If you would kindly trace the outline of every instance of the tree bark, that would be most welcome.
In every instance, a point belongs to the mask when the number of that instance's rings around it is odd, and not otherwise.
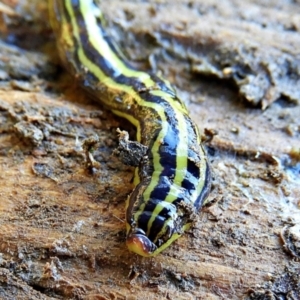
[[[199,212],[196,223],[192,229],[161,254],[153,258],[142,258],[127,251],[125,243],[125,201],[132,189],[133,168],[124,166],[112,153],[118,144],[116,128],[128,130],[134,136],[132,127],[89,99],[72,78],[59,66],[55,44],[47,19],[47,4],[42,1],[6,1],[0,7],[1,16],[0,67],[0,246],[0,297],[4,299],[271,299],[300,299],[299,269],[300,211],[300,174],[300,121],[300,53],[300,3],[285,1],[234,1],[221,2],[216,0],[194,1],[102,1],[109,33],[115,38],[129,58],[142,68],[156,70],[176,86],[179,94],[186,102],[193,118],[204,135],[213,137],[206,145],[213,172],[213,188],[209,198],[211,202]],[[93,154],[96,161],[94,168],[88,168],[83,142],[95,136],[99,136],[99,143]]]

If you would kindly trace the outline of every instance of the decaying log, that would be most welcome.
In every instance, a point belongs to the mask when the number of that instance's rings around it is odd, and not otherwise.
[[[300,33],[300,3],[271,0],[266,7],[263,1],[122,1],[102,1],[110,34],[118,41],[128,57],[143,68],[151,68],[160,72],[176,86],[181,97],[186,100],[192,117],[208,140],[206,145],[214,176],[210,204],[203,208],[194,227],[159,256],[149,259],[140,257],[128,252],[125,243],[124,201],[132,189],[133,168],[124,166],[112,153],[118,144],[116,128],[126,129],[134,136],[132,127],[89,99],[72,78],[59,67],[54,40],[47,22],[47,4],[42,1],[7,1],[0,5],[2,38],[0,44],[0,246],[0,298],[5,299],[275,299],[300,299],[299,267],[300,211],[300,142],[300,93],[300,59],[299,55]],[[99,144],[93,153],[96,163],[93,168],[89,168],[83,142],[96,136]]]

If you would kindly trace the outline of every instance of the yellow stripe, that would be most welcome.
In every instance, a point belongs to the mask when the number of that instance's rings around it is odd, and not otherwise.
[[[115,75],[117,76],[121,74],[127,77],[136,77],[140,81],[144,83],[147,88],[151,87],[155,84],[149,75],[150,74],[129,69],[124,63],[112,50],[106,42],[101,38],[98,37],[102,35],[96,22],[94,10],[89,9],[90,3],[87,1],[80,1],[80,8],[83,13],[84,18],[87,29],[89,40],[94,48],[96,49],[101,56],[106,58],[110,63],[115,71],[120,73]]]
[[[188,146],[188,140],[186,123],[183,115],[176,110],[173,111],[176,115],[176,119],[178,123],[178,128],[180,128],[179,142],[176,151],[176,169],[175,176],[173,180],[173,184],[171,185],[170,190],[167,196],[164,200],[166,202],[171,203],[177,199],[179,195],[180,189],[178,192],[178,189],[181,185],[182,182],[185,177],[187,169]],[[152,215],[148,222],[147,234],[149,234],[154,221],[157,215],[162,211],[164,207],[157,205],[154,210]],[[156,188],[153,184],[152,189]],[[149,191],[149,196],[152,191],[153,190]]]
[[[188,114],[187,110],[185,106],[182,102],[176,101],[173,97],[169,96],[166,92],[159,90],[153,90],[149,93],[151,93],[151,95],[160,97],[167,101],[171,106],[174,110],[175,111],[177,110],[183,114]]]

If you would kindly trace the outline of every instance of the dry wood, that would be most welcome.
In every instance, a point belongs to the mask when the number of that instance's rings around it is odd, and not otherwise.
[[[7,1],[2,12],[2,40],[0,44],[0,229],[0,298],[5,299],[274,299],[280,296],[284,299],[300,299],[299,266],[300,213],[299,208],[300,160],[299,51],[300,33],[299,4],[286,1],[252,1],[108,1],[103,4],[110,32],[126,51],[128,56],[144,68],[148,59],[152,68],[156,68],[178,87],[178,92],[186,100],[192,116],[203,133],[217,134],[207,145],[214,176],[213,188],[210,198],[213,202],[202,210],[193,229],[159,256],[149,259],[139,257],[128,252],[125,243],[124,202],[131,189],[132,169],[123,165],[111,154],[117,146],[117,128],[132,130],[129,125],[90,101],[71,78],[57,66],[55,43],[46,22],[46,4],[42,1]],[[93,156],[100,163],[93,168],[87,168],[83,141],[98,135],[99,145]],[[241,95],[249,101],[263,106],[267,110],[251,107],[245,101],[241,101]],[[5,15],[10,7],[16,14]]]

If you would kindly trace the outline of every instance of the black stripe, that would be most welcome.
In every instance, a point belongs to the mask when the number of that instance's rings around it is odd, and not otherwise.
[[[125,56],[121,50],[118,46],[110,37],[107,33],[106,30],[102,29],[103,38],[111,49],[122,61],[126,67],[130,69],[135,71],[139,71]],[[103,28],[101,24],[101,23],[98,22],[99,18],[95,18],[97,19],[97,23],[100,28]]]
[[[79,8],[79,4],[80,6],[79,1],[80,0],[71,0],[71,4],[74,8],[78,9],[76,8]],[[60,1],[63,2],[65,1]]]
[[[160,163],[163,169],[161,176],[167,176],[170,178],[175,177],[177,165],[176,166],[177,152],[178,145],[180,142],[179,138],[180,134],[178,127],[178,122],[172,108],[166,108],[165,111],[166,122],[168,123],[168,129],[163,141],[159,149]]]
[[[156,216],[154,222],[153,222],[149,233],[148,236],[151,241],[156,241],[158,237],[158,233],[161,233],[161,231],[164,226],[167,219],[161,216],[161,215],[157,215],[159,216]],[[166,230],[168,230],[167,228]],[[157,246],[159,246],[158,244]]]
[[[165,92],[166,93],[177,101],[181,103],[182,105],[182,102],[178,99],[174,90],[169,88],[162,79],[159,78],[156,74],[150,73],[150,76],[152,80],[156,83],[158,89]]]
[[[170,191],[170,187],[172,183],[170,181],[168,177],[164,176],[160,176],[158,183],[155,187],[154,189],[151,193],[150,197],[151,201],[153,199],[157,200],[162,201],[166,198]]]
[[[114,68],[111,62],[101,55],[93,46],[90,42],[86,24],[85,23],[84,18],[80,9],[74,9],[75,19],[77,23],[77,27],[79,28],[80,43],[85,54],[88,59],[100,68],[103,73],[107,76],[112,78],[116,83],[127,85],[132,87],[135,91],[140,92],[146,90],[144,83],[140,81],[137,77],[127,77],[122,74],[120,70]],[[127,64],[124,60],[119,57],[120,53],[113,44],[114,44],[111,40],[107,35],[105,31],[102,27],[101,22],[99,18],[96,19],[100,22],[98,23],[99,35],[108,45],[119,58],[126,66],[132,70],[136,71],[133,67]]]
[[[180,196],[176,200],[171,203],[166,203],[168,207],[164,207],[158,215],[156,215],[149,232],[149,237],[152,241],[157,240],[157,235],[160,234],[166,222],[170,219],[174,221],[174,214],[178,209],[178,203],[184,200],[184,195]],[[176,226],[172,228],[169,227],[165,229],[167,234],[168,230],[173,231],[168,233],[172,233],[178,229]],[[166,236],[163,238],[167,239],[170,238]]]
[[[160,90],[166,93],[171,97],[174,102],[176,102],[181,105],[183,109],[186,110],[186,108],[183,102],[177,97],[175,89],[172,87],[171,83],[169,83],[171,87],[167,87],[169,86],[165,84],[165,82],[156,75],[152,73],[150,73],[151,78],[156,84],[159,90]]]
[[[187,189],[192,194],[197,187],[201,175],[200,173],[200,169],[199,165],[201,164],[201,158],[199,153],[200,147],[198,144],[197,138],[197,134],[194,123],[193,122],[190,118],[186,117],[185,118],[187,124],[188,138],[188,148],[187,167],[187,171],[185,177],[182,182],[181,184],[183,188]]]
[[[121,50],[112,38],[109,36],[104,28],[104,19],[95,15],[95,18],[98,26],[101,30],[102,34],[102,37],[106,42],[111,50],[120,58],[121,58],[122,62],[129,68],[136,71],[140,71],[138,69],[134,67],[131,63],[125,56]],[[94,6],[98,8],[99,9],[98,5],[94,0],[93,2]]]
[[[168,127],[167,132],[159,148],[160,163],[163,168],[161,176],[166,176],[174,178],[176,171],[176,155],[177,155],[176,151],[178,146],[180,133],[178,127],[178,122],[176,119],[176,115],[173,108],[169,102],[158,96],[153,95],[149,92],[145,92],[140,95],[144,101],[148,102],[153,103],[162,107],[165,115],[166,121],[162,120],[160,122],[165,122]]]
[[[137,221],[137,228],[138,228],[142,229],[145,233],[147,232],[147,228],[148,224],[149,221],[152,216],[152,211],[143,211],[139,216],[138,220]]]
[[[109,77],[116,78],[116,70],[112,67],[110,62],[99,54],[99,53],[92,45],[89,40],[89,36],[84,18],[80,9],[78,5],[78,0],[74,0],[77,1],[73,7],[73,12],[75,16],[75,21],[77,24],[80,39],[80,43],[82,47],[84,52],[90,61],[96,65]],[[104,38],[105,34],[106,35],[100,23],[98,27],[99,31],[99,37]],[[72,6],[74,1],[72,0]]]
[[[205,176],[205,180],[203,188],[194,205],[198,211],[201,207],[202,207],[203,203],[207,197],[210,191],[211,186],[210,181],[211,183],[211,175],[210,168],[207,162],[206,167]]]

